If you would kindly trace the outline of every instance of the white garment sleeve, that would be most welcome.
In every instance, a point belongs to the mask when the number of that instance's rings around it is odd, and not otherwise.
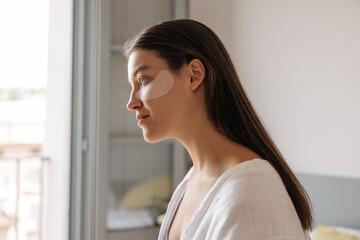
[[[266,183],[259,181],[253,181],[249,182],[237,182],[235,186],[229,186],[229,191],[221,191],[214,199],[216,203],[209,210],[213,217],[208,226],[205,239],[216,240],[243,240],[302,240],[307,239],[308,232],[302,230],[301,224],[291,200],[283,186],[278,184],[274,185],[270,182]]]

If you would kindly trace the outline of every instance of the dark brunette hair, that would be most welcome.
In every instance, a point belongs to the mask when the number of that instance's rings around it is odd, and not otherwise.
[[[214,32],[209,28],[203,24],[193,20],[187,19],[179,19],[160,23],[149,28],[140,33],[124,45],[124,51],[127,59],[135,49],[146,49],[153,50],[162,58],[166,60],[171,70],[175,72],[180,70],[183,65],[190,62],[194,58],[198,59],[204,64],[206,76],[204,80],[205,88],[205,99],[208,117],[216,129],[224,135],[236,142],[250,148],[267,161],[269,161],[279,174],[293,203],[304,230],[312,229],[313,220],[311,203],[308,195],[303,187],[291,170],[265,128],[245,93],[230,57],[223,44]]]

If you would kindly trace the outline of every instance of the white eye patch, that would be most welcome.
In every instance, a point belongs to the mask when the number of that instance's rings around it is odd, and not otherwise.
[[[141,87],[139,91],[137,92],[135,96],[139,99],[143,101],[146,100],[157,98],[162,96],[169,92],[173,86],[174,82],[174,80],[172,76],[169,71],[165,70],[161,70],[155,78],[147,84]]]

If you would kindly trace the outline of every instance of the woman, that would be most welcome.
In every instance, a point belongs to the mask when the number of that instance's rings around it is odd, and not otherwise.
[[[190,154],[193,166],[176,189],[170,201],[159,235],[159,239],[216,239],[271,240],[280,239],[295,240],[310,239],[307,230],[312,228],[311,205],[307,194],[279,152],[253,108],[243,89],[233,64],[224,46],[213,31],[197,21],[183,19],[160,23],[142,32],[125,45],[125,54],[128,59],[128,74],[132,90],[127,107],[130,111],[135,111],[138,124],[142,129],[145,140],[149,142],[158,142],[165,139],[174,138],[181,142]]]

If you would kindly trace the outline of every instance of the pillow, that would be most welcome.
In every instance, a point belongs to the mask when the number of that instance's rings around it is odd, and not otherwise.
[[[159,226],[160,225],[161,225],[164,219],[165,215],[165,213],[160,215],[156,218],[156,221]]]
[[[314,236],[313,236],[312,240],[360,240],[360,238],[358,238],[350,234],[342,232],[339,232],[332,228],[328,226],[323,225],[319,225],[315,230]]]
[[[172,193],[171,184],[171,176],[168,174],[157,176],[151,179],[138,184],[129,190],[119,203],[119,207],[123,208],[132,209],[138,209],[146,207],[157,207],[166,209],[167,202],[170,198]]]

